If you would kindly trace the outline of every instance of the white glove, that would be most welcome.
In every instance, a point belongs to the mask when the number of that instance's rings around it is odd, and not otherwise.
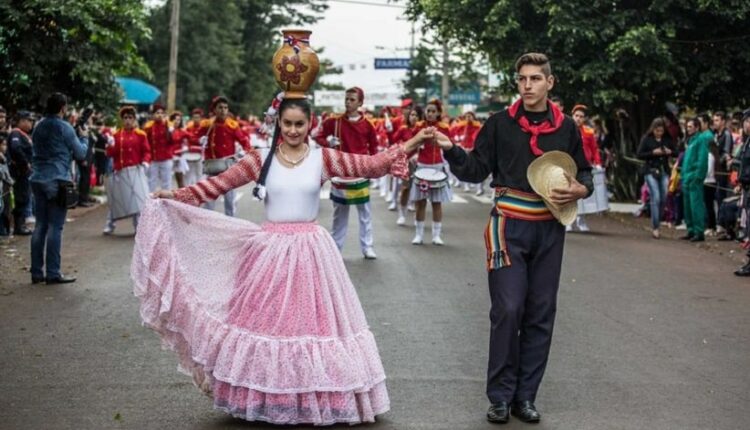
[[[146,162],[142,162],[141,165],[146,169],[148,169],[150,165],[150,163]]]
[[[341,143],[339,138],[335,137],[337,136],[330,135],[326,139],[330,147],[333,148],[338,147],[340,144]]]
[[[207,146],[208,142],[208,137],[206,136],[202,136],[199,140],[200,145],[204,148]]]
[[[169,133],[173,133],[174,132],[174,128],[173,127],[169,127],[168,129]]]
[[[107,146],[113,145],[115,144],[115,140],[113,136],[109,135],[107,137]]]

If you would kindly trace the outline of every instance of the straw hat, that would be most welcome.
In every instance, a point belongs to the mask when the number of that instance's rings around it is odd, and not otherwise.
[[[574,161],[570,155],[561,151],[551,151],[545,153],[533,161],[529,166],[527,170],[527,178],[532,188],[544,201],[546,205],[555,218],[563,225],[570,225],[576,219],[577,213],[577,202],[572,202],[561,206],[557,206],[549,200],[549,196],[552,189],[559,188],[567,188],[569,183],[565,175],[567,172],[571,177],[575,178],[577,174],[577,167]]]

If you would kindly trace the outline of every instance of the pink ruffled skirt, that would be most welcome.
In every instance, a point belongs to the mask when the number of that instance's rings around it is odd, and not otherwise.
[[[215,407],[240,418],[280,424],[311,423],[317,425],[369,422],[389,409],[384,371],[373,335],[369,329],[360,303],[337,248],[329,234],[315,223],[265,224],[261,227],[249,222],[168,200],[149,200],[142,212],[137,233],[131,270],[144,324],[160,334],[163,345],[178,354],[181,371],[191,375],[198,386],[213,397]]]

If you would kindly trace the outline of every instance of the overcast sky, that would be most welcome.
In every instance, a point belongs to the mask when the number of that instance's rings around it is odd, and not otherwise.
[[[387,0],[366,0],[356,3],[346,0],[328,1],[329,7],[319,22],[309,28],[314,32],[311,36],[311,47],[316,48],[324,47],[323,57],[332,60],[336,66],[341,66],[344,73],[325,78],[325,82],[339,82],[348,87],[356,85],[361,87],[367,92],[380,92],[390,90],[395,90],[406,74],[406,70],[374,70],[374,58],[408,58],[409,54],[411,24],[405,19],[403,7],[389,7],[364,4],[369,3],[388,5]],[[416,44],[419,44],[419,27],[417,27]],[[379,49],[375,47],[382,47],[386,49]]]

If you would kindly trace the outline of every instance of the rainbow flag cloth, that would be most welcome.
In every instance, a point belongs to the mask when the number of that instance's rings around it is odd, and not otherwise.
[[[330,199],[337,203],[347,205],[355,205],[369,202],[370,198],[370,179],[358,178],[343,180],[335,180],[335,177],[331,182],[331,186]]]

